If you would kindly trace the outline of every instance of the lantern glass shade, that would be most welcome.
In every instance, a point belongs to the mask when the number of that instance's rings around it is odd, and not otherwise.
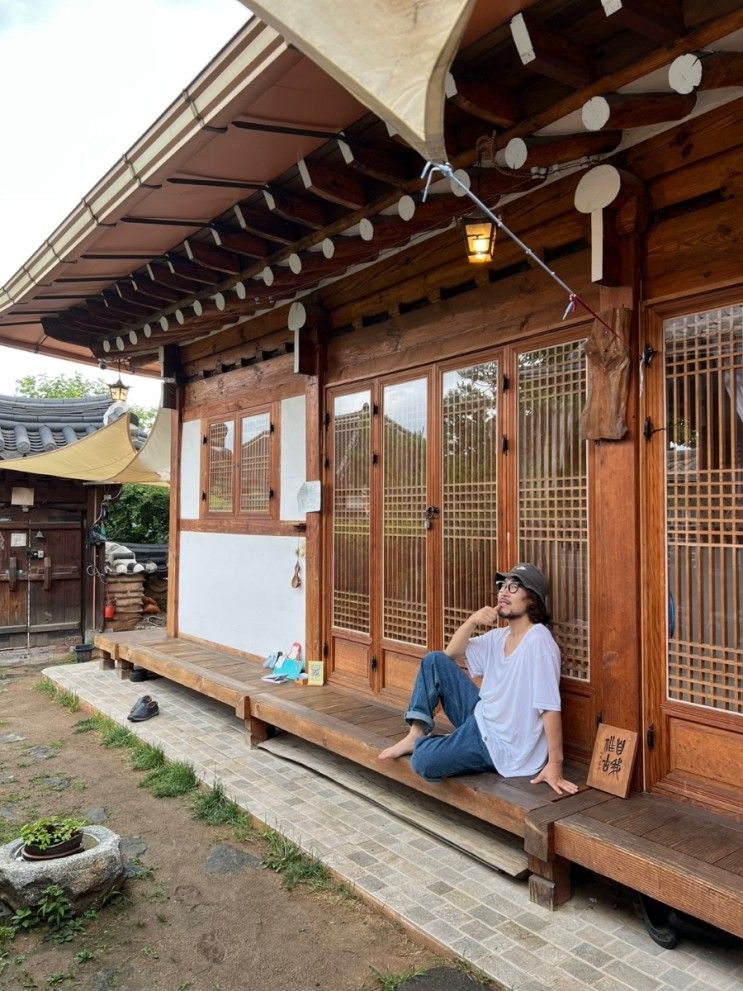
[[[129,389],[129,386],[124,384],[119,374],[118,379],[109,385],[111,397],[113,402],[119,401],[126,402]]]
[[[481,215],[463,217],[460,222],[460,226],[465,242],[468,261],[473,264],[488,263],[493,260],[496,235],[496,224]]]

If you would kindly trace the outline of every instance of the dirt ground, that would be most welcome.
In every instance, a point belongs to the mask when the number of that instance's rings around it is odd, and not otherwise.
[[[39,678],[38,671],[9,667],[0,673],[0,739],[9,734],[21,734],[25,739],[0,743],[0,825],[7,843],[25,821],[54,812],[106,815],[104,824],[126,838],[138,838],[146,848],[138,857],[147,876],[126,881],[122,899],[102,909],[71,942],[56,946],[43,931],[23,932],[6,945],[7,955],[0,962],[0,986],[7,990],[71,986],[86,991],[236,991],[249,988],[264,991],[344,991],[387,987],[372,970],[387,975],[440,965],[443,961],[412,941],[390,921],[352,897],[336,891],[312,892],[305,885],[286,892],[281,876],[261,866],[266,847],[260,838],[239,842],[229,827],[213,827],[192,817],[188,797],[157,799],[138,785],[143,773],[132,770],[125,751],[103,747],[98,733],[74,733],[73,726],[87,714],[71,712],[31,688]],[[257,858],[235,873],[215,874],[206,871],[208,853],[221,842]],[[29,753],[29,748],[42,745],[53,750],[45,759]]]

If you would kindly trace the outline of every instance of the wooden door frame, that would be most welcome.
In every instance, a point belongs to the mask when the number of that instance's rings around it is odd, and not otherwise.
[[[700,726],[743,732],[741,716],[690,703],[667,699],[668,606],[665,436],[666,420],[665,395],[666,388],[664,324],[667,320],[721,307],[743,304],[743,282],[723,289],[691,294],[658,303],[648,302],[643,307],[642,318],[643,338],[654,350],[653,363],[645,372],[645,387],[640,399],[640,421],[649,421],[653,432],[649,440],[639,440],[646,448],[639,458],[640,474],[641,537],[640,588],[641,625],[643,769],[645,790],[678,791],[672,785],[662,784],[671,771],[670,734],[668,724],[671,718],[676,717]],[[704,788],[684,787],[684,797],[724,809],[731,808],[724,797]],[[655,745],[651,750],[647,745],[648,731],[652,727]]]

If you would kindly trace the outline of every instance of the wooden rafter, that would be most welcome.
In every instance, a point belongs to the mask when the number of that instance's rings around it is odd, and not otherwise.
[[[282,192],[275,189],[263,191],[266,206],[271,213],[291,222],[300,224],[311,229],[320,230],[329,223],[330,215],[324,206],[316,200],[303,196]]]
[[[259,259],[267,257],[270,253],[271,248],[266,240],[256,236],[245,230],[233,231],[222,225],[213,225],[210,229],[215,243],[229,250],[248,257]]]
[[[204,285],[213,286],[218,284],[221,280],[219,275],[213,270],[191,261],[182,258],[176,255],[170,255],[167,260],[168,264],[176,274],[197,285]]]
[[[449,73],[446,84],[446,95],[454,104],[467,113],[484,121],[502,128],[512,127],[520,118],[521,112],[518,100],[511,91],[499,84],[489,84],[461,79],[456,79]]]
[[[539,136],[512,139],[506,147],[504,154],[506,164],[513,169],[542,167],[573,162],[595,155],[606,154],[616,149],[622,140],[622,132],[615,130],[553,137]]]
[[[597,96],[587,101],[582,110],[583,123],[589,131],[597,131],[604,128],[618,130],[680,120],[692,112],[696,102],[696,96],[673,93],[655,93],[651,94],[612,94],[605,96]]]
[[[302,159],[298,163],[299,174],[306,190],[322,199],[351,210],[362,209],[368,201],[362,181],[347,168],[334,168],[325,164]]]
[[[601,0],[606,16],[611,18],[613,22],[661,45],[673,40],[684,32],[684,23],[679,4],[674,0]]]
[[[209,269],[230,275],[238,275],[245,266],[237,255],[225,249],[204,241],[193,239],[187,239],[184,243],[184,247],[189,260]]]
[[[236,204],[233,209],[239,224],[242,229],[263,239],[287,246],[292,245],[306,233],[293,224],[269,213],[265,210],[242,204]]]
[[[578,88],[587,84],[596,74],[592,60],[584,50],[563,35],[553,34],[540,25],[531,16],[528,20],[523,13],[519,13],[510,22],[511,32],[520,60],[524,66],[537,73],[574,88]]]
[[[412,163],[412,155],[406,155],[399,147],[393,150],[382,147],[369,148],[350,144],[338,138],[337,144],[346,165],[363,175],[376,181],[395,186],[403,186],[419,171]]]

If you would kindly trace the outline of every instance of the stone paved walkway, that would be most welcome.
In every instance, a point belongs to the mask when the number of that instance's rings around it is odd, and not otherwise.
[[[665,991],[743,991],[743,950],[713,948],[685,939],[677,950],[664,950],[651,941],[623,897],[592,881],[578,883],[572,900],[553,914],[530,903],[525,882],[516,882],[485,867],[310,771],[248,746],[242,725],[229,708],[162,679],[138,683],[119,680],[114,671],[101,671],[94,662],[48,668],[43,672],[57,684],[148,741],[162,747],[168,757],[189,762],[207,786],[221,780],[227,795],[258,819],[293,839],[302,849],[322,860],[364,897],[452,953],[462,957],[507,988],[522,991],[628,991]],[[147,692],[158,698],[161,715],[143,724],[128,724],[125,717],[135,700]]]

